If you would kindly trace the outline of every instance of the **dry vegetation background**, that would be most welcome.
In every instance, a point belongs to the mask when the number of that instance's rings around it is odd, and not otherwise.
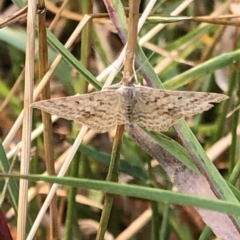
[[[55,178],[33,177],[25,190],[16,178],[0,178],[1,195],[0,230],[0,239],[95,239],[99,227],[107,226],[106,239],[136,239],[203,240],[219,238],[229,240],[240,239],[239,202],[239,139],[238,135],[239,99],[239,20],[236,16],[240,10],[239,1],[163,1],[156,1],[139,34],[139,47],[137,53],[135,69],[140,83],[166,89],[226,93],[231,99],[216,105],[210,111],[182,121],[166,133],[148,133],[144,130],[127,127],[123,137],[121,150],[119,172],[112,176],[121,183],[111,183],[107,177],[110,160],[115,157],[112,147],[115,133],[96,134],[90,130],[84,135],[79,136],[80,125],[64,119],[54,119],[52,125],[48,116],[41,118],[41,112],[37,110],[31,111],[27,104],[33,91],[43,92],[41,97],[34,94],[35,100],[68,96],[100,90],[110,73],[116,73],[112,84],[120,82],[122,75],[121,70],[115,63],[125,44],[127,31],[128,1],[82,1],[78,0],[50,1],[38,1],[38,10],[31,13],[38,23],[31,28],[36,30],[36,49],[30,48],[34,41],[27,27],[26,16],[31,10],[25,9],[18,16],[13,14],[27,4],[20,0],[0,0],[0,74],[0,134],[2,141],[0,149],[1,173],[43,174],[56,175],[60,171],[71,178]],[[40,212],[45,200],[49,194],[50,184],[45,182],[35,182],[40,179],[64,184],[58,188],[49,210]],[[115,195],[112,207],[104,205],[106,190]],[[142,0],[139,7],[142,14],[153,1]],[[99,223],[103,207],[110,214],[109,223],[107,216],[104,222]],[[36,86],[49,79],[50,83],[41,91]],[[62,48],[75,30],[72,43],[68,47]],[[23,105],[29,112],[29,118],[22,118]],[[55,60],[59,53],[63,58],[58,65]],[[43,135],[42,121],[45,121],[47,131]],[[43,214],[38,225],[35,220],[38,214]],[[33,129],[31,141],[27,129]],[[85,13],[89,13],[92,18],[88,22]],[[66,164],[64,170],[60,170],[64,162],[68,162],[70,166]],[[34,86],[30,84],[34,75]],[[45,24],[48,29],[47,36],[45,32]],[[118,65],[123,66],[121,60]]]

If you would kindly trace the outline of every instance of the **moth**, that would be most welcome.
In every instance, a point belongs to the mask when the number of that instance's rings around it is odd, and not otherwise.
[[[117,125],[136,124],[147,129],[147,130],[157,132],[166,131],[183,117],[188,117],[200,113],[209,109],[213,106],[211,103],[217,103],[229,98],[225,95],[215,93],[201,92],[172,91],[150,88],[133,84],[134,85],[121,85],[121,87],[116,90],[109,89],[97,92],[75,96],[40,101],[32,104],[32,108],[37,108],[60,117],[76,121],[85,125],[99,133],[103,133],[112,129]]]

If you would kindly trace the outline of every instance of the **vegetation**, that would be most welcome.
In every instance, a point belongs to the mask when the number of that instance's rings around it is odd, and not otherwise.
[[[124,46],[127,42],[129,1],[44,1],[29,1],[28,8],[24,8],[24,1],[18,0],[6,1],[1,2],[1,13],[5,18],[0,23],[0,118],[0,128],[2,141],[0,145],[1,177],[1,206],[0,219],[4,226],[4,214],[8,221],[11,237],[7,227],[0,231],[0,236],[10,236],[5,239],[97,239],[102,239],[101,235],[106,227],[105,239],[185,239],[238,239],[240,222],[239,217],[239,167],[238,130],[239,82],[238,17],[235,13],[237,6],[224,2],[216,6],[213,1],[141,1],[139,25],[142,25],[139,35],[135,64],[136,75],[139,83],[153,87],[174,90],[213,92],[223,93],[229,96],[228,100],[214,106],[211,110],[188,119],[182,120],[167,132],[161,133],[149,132],[139,127],[126,126],[121,140],[121,129],[103,134],[98,134],[77,123],[55,117],[31,108],[32,101],[98,91],[107,86],[121,82],[122,75],[121,70],[124,63]],[[13,4],[21,9],[20,15],[14,14]],[[6,14],[12,17],[6,22]]]

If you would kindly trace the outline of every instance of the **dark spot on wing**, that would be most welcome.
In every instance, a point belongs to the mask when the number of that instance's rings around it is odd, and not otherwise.
[[[148,105],[152,103],[158,103],[156,102],[162,98],[159,97],[157,97],[153,99],[145,102],[146,105]]]
[[[94,100],[92,95],[89,95],[89,100],[92,101]]]
[[[85,112],[84,111],[81,115],[86,118],[94,117],[96,115],[88,111]]]
[[[103,105],[107,105],[105,104],[109,105],[112,105],[111,102],[108,102],[100,101],[98,102],[100,106]]]
[[[160,101],[160,97],[156,97],[153,102],[156,103],[159,99]]]
[[[101,113],[105,114],[107,112],[105,110],[97,109],[98,114],[99,113]]]
[[[177,107],[171,107],[173,108],[170,107],[166,110],[168,110],[169,114],[177,114],[179,110]]]

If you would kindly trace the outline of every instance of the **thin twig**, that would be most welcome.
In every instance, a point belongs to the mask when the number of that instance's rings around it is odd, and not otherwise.
[[[29,1],[28,5],[27,26],[27,39],[26,58],[25,83],[24,106],[23,130],[22,137],[23,145],[22,150],[21,161],[20,174],[29,174],[29,163],[31,155],[31,139],[32,117],[32,109],[29,105],[32,103],[33,95],[32,96],[33,89],[34,71],[35,33],[36,6],[36,1]],[[28,181],[21,178],[19,188],[20,193],[19,196],[18,208],[17,231],[17,239],[21,240],[26,238],[27,207],[28,203],[26,200],[28,193]]]
[[[133,76],[133,67],[135,54],[136,50],[137,40],[138,26],[139,14],[139,10],[140,0],[129,0],[129,11],[128,38],[126,52],[126,59],[124,67],[123,80],[123,84],[130,84],[131,80],[128,82],[130,76]],[[124,130],[124,125],[118,125],[117,128],[112,150],[111,159],[108,174],[106,180],[109,181],[118,181],[118,172],[120,156],[121,142],[122,137]],[[100,240],[104,239],[104,237],[108,224],[109,218],[111,211],[114,198],[114,195],[105,193],[105,199],[102,214],[100,221],[100,227],[98,230],[96,240]]]
[[[46,17],[45,4],[43,0],[38,0],[38,8],[43,10],[39,14],[38,36],[39,38],[39,79],[42,79],[48,69],[48,47],[47,43],[46,22]],[[52,147],[53,143],[53,130],[52,126],[51,115],[43,111],[42,112],[42,119],[44,126],[44,130],[43,134],[44,138],[44,145],[46,168],[49,175],[55,175],[54,162],[54,152]],[[58,226],[58,218],[57,201],[56,194],[51,201],[50,208],[50,233],[49,239],[58,239],[59,235]],[[42,100],[50,98],[50,83],[48,82],[43,89],[41,95]]]

